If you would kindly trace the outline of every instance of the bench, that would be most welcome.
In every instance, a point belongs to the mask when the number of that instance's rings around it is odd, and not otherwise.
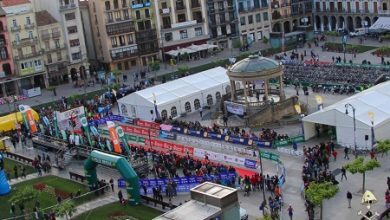
[[[83,175],[70,171],[69,170],[70,179],[74,179],[73,178],[75,179],[73,180],[80,181],[83,183],[85,181],[86,177]]]
[[[22,162],[27,164],[32,165],[32,164],[34,160],[30,158],[17,154],[9,152],[6,152],[6,157],[13,159],[17,161]]]

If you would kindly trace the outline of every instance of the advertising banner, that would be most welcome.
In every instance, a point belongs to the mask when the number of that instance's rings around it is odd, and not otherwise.
[[[245,113],[245,106],[243,105],[231,102],[225,101],[226,110],[231,113],[236,115],[243,116]]]
[[[157,133],[159,132],[154,129],[142,128],[134,126],[128,125],[123,125],[121,126],[125,133],[129,133],[138,135],[149,136],[149,131],[151,137],[157,137]]]
[[[136,123],[136,125],[142,127],[146,128],[150,128],[158,130],[160,130],[160,124],[158,123],[147,121],[141,120],[137,120]]]
[[[160,130],[159,135],[160,138],[165,139],[172,140],[176,140],[176,134],[173,133],[168,131]]]
[[[245,167],[252,169],[256,169],[257,167],[257,161],[249,159],[245,159]]]
[[[110,138],[113,144],[114,150],[114,152],[119,153],[121,153],[122,152],[120,144],[118,135],[115,130],[115,123],[111,121],[107,121],[107,124],[109,131]]]

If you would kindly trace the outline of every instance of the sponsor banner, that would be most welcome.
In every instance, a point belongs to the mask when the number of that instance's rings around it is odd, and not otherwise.
[[[168,131],[160,130],[159,135],[160,138],[165,139],[172,140],[176,140],[176,134],[173,133]]]
[[[84,107],[83,106],[79,106],[81,107],[74,108],[67,111],[63,112],[56,111],[57,120],[60,121],[62,121],[67,120],[73,116],[73,117],[77,117],[83,115],[85,115]]]
[[[30,130],[30,131],[32,134],[37,132],[38,130],[38,129],[33,116],[32,113],[31,108],[29,109],[27,109],[25,113],[26,115],[26,119],[27,119]]]
[[[137,120],[136,123],[136,125],[142,127],[146,128],[150,128],[158,130],[160,130],[160,124],[158,123],[147,121],[141,120]]]
[[[207,156],[210,161],[219,162],[232,163],[238,165],[244,166],[245,164],[245,158],[231,155],[224,154],[197,148],[195,148],[194,151],[194,156],[199,158],[203,159]]]
[[[122,152],[118,135],[116,132],[115,127],[115,123],[111,121],[107,121],[107,124],[109,131],[110,138],[113,144],[114,150],[114,152],[119,153],[121,153]]]
[[[225,101],[225,104],[227,111],[233,114],[241,116],[244,116],[245,112],[245,106],[243,105],[231,102]]]
[[[149,129],[147,128],[142,128],[134,126],[128,125],[123,125],[121,126],[124,131],[124,132],[138,135],[149,136],[149,131],[151,137],[157,137],[157,132],[159,131]]]
[[[252,169],[256,169],[257,167],[257,161],[249,159],[245,159],[244,166],[245,164],[245,167]]]
[[[292,137],[284,140],[276,141],[275,140],[275,145],[276,147],[280,147],[287,146],[293,143],[294,142],[296,143],[305,142],[304,137],[305,136],[300,135],[298,136]]]

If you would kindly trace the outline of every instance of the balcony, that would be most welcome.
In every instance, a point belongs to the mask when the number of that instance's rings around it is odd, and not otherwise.
[[[191,8],[194,9],[202,7],[201,6],[200,2],[198,1],[192,0],[191,3]]]
[[[29,23],[31,24],[25,24],[24,26],[26,30],[34,28],[34,23]]]
[[[61,34],[59,31],[57,32],[53,32],[52,34],[52,38],[60,38]]]
[[[45,33],[41,35],[41,39],[43,40],[47,40],[50,39],[50,33]]]
[[[17,26],[11,26],[11,32],[17,32],[21,30],[21,26],[19,25],[15,25]]]
[[[170,13],[171,12],[169,7],[167,8],[160,9],[160,14],[165,15],[169,15]]]
[[[136,40],[138,44],[140,43],[153,41],[157,41],[158,37],[157,38],[157,33],[156,29],[152,29],[148,30],[145,30],[136,32]]]
[[[14,41],[12,42],[12,46],[18,47],[31,46],[36,45],[38,42],[38,38],[36,37],[32,38],[26,38],[19,41]]]
[[[38,52],[34,52],[32,53],[27,54],[23,54],[20,56],[14,56],[14,60],[18,61],[28,59],[41,55],[43,53]]]
[[[67,45],[66,44],[62,44],[54,47],[47,48],[43,48],[42,51],[46,53],[49,52],[54,52],[59,50],[66,49],[67,47]]]
[[[185,10],[186,8],[184,4],[176,4],[176,11]]]
[[[0,48],[4,47],[8,44],[7,43],[5,40],[0,40]]]
[[[127,16],[126,17],[113,19],[106,19],[106,23],[109,24],[118,23],[128,21],[132,20],[131,19],[131,17]]]
[[[137,57],[138,55],[138,51],[137,46],[131,45],[133,46],[125,47],[127,48],[114,49],[110,51],[112,60],[117,60],[129,58],[133,57]]]
[[[118,23],[108,24],[106,25],[106,29],[107,35],[112,36],[110,35],[122,34],[126,33],[135,32],[135,28],[133,23],[129,21],[130,22],[126,22]]]
[[[60,11],[64,11],[74,9],[76,8],[76,4],[72,3],[73,4],[61,5],[60,7]]]

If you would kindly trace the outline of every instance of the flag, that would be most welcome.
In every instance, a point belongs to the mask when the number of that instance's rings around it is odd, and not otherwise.
[[[88,122],[85,116],[83,116],[85,115],[81,116],[80,120],[79,118],[81,124],[83,127],[85,133],[86,133],[89,145],[92,146],[92,142],[90,136]]]
[[[59,138],[59,131],[57,117],[55,113],[54,116],[53,121],[55,132],[56,139],[57,138]]]
[[[109,131],[110,138],[113,144],[114,152],[119,153],[121,153],[122,152],[121,147],[119,142],[119,138],[117,133],[116,132],[115,127],[115,123],[111,121],[106,121]]]
[[[127,139],[126,135],[125,135],[123,130],[121,126],[117,126],[115,130],[119,137],[122,141],[124,145],[126,151],[129,156],[131,156],[131,152],[128,145],[127,140]]]
[[[20,104],[19,109],[21,112],[26,125],[26,128],[30,130],[30,133],[36,133],[38,131],[37,126],[34,119],[30,106],[25,105],[21,105]]]

